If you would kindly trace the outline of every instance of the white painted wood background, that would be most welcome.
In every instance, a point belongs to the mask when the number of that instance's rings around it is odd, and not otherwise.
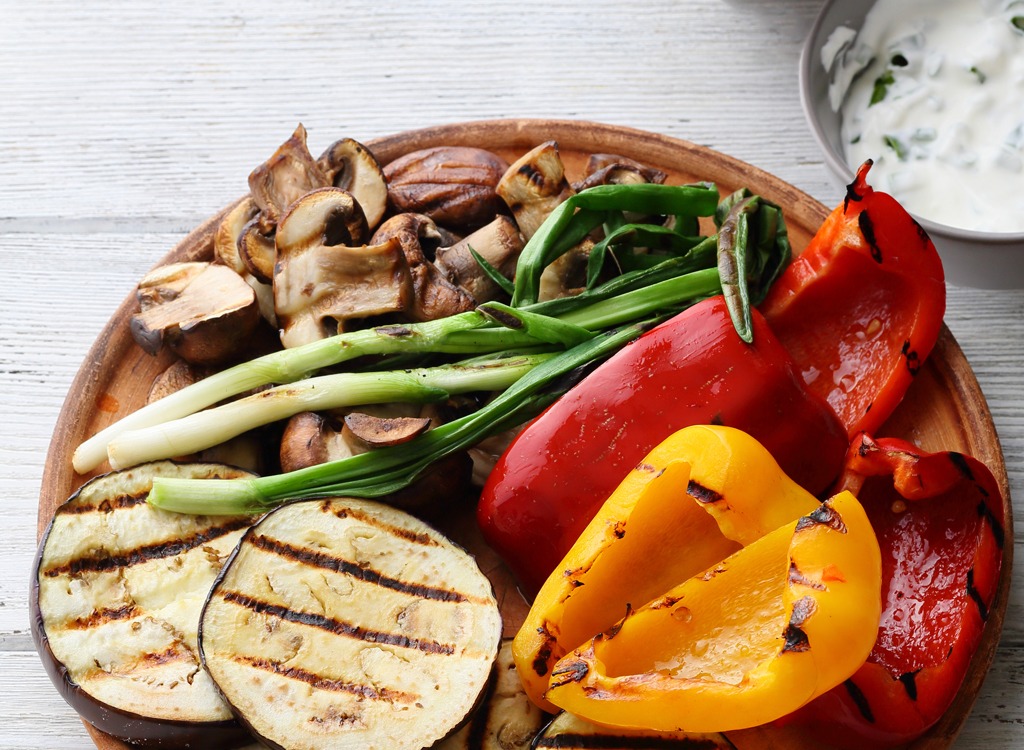
[[[28,634],[27,599],[42,462],[65,391],[95,336],[137,279],[197,223],[246,191],[246,175],[303,121],[314,153],[342,135],[364,140],[396,131],[463,120],[508,117],[577,118],[637,127],[705,144],[772,172],[829,205],[839,201],[803,119],[797,95],[796,67],[800,45],[818,8],[818,0],[572,0],[361,2],[217,2],[210,0],[107,2],[0,0],[0,262],[5,270],[0,291],[0,627],[0,747],[17,750],[91,747],[83,727],[44,675]],[[1015,500],[1024,501],[1024,292],[950,288],[947,322],[971,362],[989,401],[1003,445]],[[1013,591],[998,659],[957,747],[970,750],[1024,747],[1024,614],[1020,582]]]

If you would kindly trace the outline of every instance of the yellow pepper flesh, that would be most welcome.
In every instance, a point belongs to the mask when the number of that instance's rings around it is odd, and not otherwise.
[[[752,727],[778,719],[847,679],[862,665],[873,647],[880,616],[881,558],[877,540],[863,508],[852,494],[844,491],[809,514],[774,531],[663,594],[560,660],[553,670],[545,699],[569,712],[604,725],[672,731],[719,732]]]
[[[554,664],[563,656],[619,622],[629,607],[639,607],[781,526],[818,508],[818,501],[784,474],[767,450],[745,432],[721,426],[693,426],[673,434],[651,452],[620,484],[540,591],[513,645],[514,658],[528,696],[544,710],[555,710],[544,697]]]

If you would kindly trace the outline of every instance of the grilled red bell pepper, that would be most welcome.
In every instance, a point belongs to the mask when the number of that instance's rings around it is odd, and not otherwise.
[[[501,555],[529,596],[535,593],[619,483],[654,446],[679,429],[696,424],[721,424],[741,429],[761,441],[789,476],[814,495],[823,491],[839,474],[849,441],[844,429],[826,403],[807,389],[797,368],[757,311],[753,311],[754,341],[748,345],[737,336],[722,295],[691,307],[619,351],[531,423],[499,459],[483,490],[477,516],[487,542]]]
[[[842,204],[832,212],[808,245],[775,282],[759,309],[800,367],[810,388],[829,402],[852,437],[862,430],[873,435],[896,407],[937,340],[945,309],[944,273],[939,256],[923,228],[890,195],[874,191],[866,182],[870,161],[861,167]]]
[[[941,717],[954,699],[978,645],[998,587],[1003,554],[1004,520],[1002,494],[992,474],[980,461],[956,452],[926,453],[901,440],[887,438],[874,440],[862,434],[853,441],[841,483],[859,497],[874,527],[882,550],[883,612],[876,644],[866,664],[849,681],[802,708],[794,718],[815,726],[833,742],[842,737],[843,746],[852,748],[883,747],[906,743],[922,734]]]

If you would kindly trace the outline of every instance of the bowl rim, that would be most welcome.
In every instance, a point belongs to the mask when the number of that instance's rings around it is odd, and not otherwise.
[[[852,183],[855,175],[842,154],[838,153],[826,136],[819,120],[815,115],[810,86],[811,66],[816,64],[820,47],[819,40],[829,12],[838,3],[847,0],[825,0],[818,13],[804,41],[799,59],[798,78],[801,105],[805,118],[829,168],[847,184]],[[916,213],[910,212],[929,234],[936,234],[967,243],[976,242],[997,245],[1019,245],[1024,242],[1024,231],[1012,232],[994,232],[965,229],[948,225],[923,217]],[[872,7],[876,0],[870,0]]]

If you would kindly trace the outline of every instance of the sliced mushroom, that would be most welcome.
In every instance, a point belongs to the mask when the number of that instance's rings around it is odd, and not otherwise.
[[[248,223],[258,215],[259,209],[250,195],[231,209],[218,226],[214,236],[214,255],[216,260],[230,268],[241,276],[248,271],[239,254],[238,243]]]
[[[273,294],[270,282],[274,257],[273,238],[269,239],[269,252],[263,253],[269,260],[271,274],[260,280],[252,272],[242,256],[240,249],[240,242],[247,227],[258,216],[259,210],[250,196],[243,200],[225,216],[214,235],[214,252],[215,260],[231,268],[243,278],[253,289],[256,295],[262,317],[275,328],[277,324],[273,306]],[[263,238],[257,233],[256,237]]]
[[[347,191],[356,199],[363,211],[368,225],[371,229],[376,227],[382,218],[387,207],[388,189],[383,170],[376,159],[365,146],[349,137],[335,142],[320,156],[318,163],[329,184]]]
[[[469,293],[448,281],[443,274],[431,261],[435,254],[441,237],[437,227],[429,217],[421,214],[399,214],[383,223],[371,239],[374,244],[396,239],[401,247],[408,265],[413,284],[414,296],[411,306],[406,312],[407,317],[414,321],[434,320],[470,310],[475,306],[475,301]]]
[[[141,311],[132,317],[130,327],[134,340],[148,353],[156,354],[165,344],[183,359],[194,364],[211,365],[223,363],[246,347],[260,317],[255,292],[236,272],[222,265],[203,262],[188,262],[168,265],[151,271],[140,281],[137,294]]]
[[[497,298],[501,293],[500,287],[488,276],[472,254],[471,249],[509,280],[513,278],[519,256],[524,246],[524,240],[515,223],[507,216],[499,216],[492,222],[451,246],[439,248],[436,252],[436,265],[448,280],[466,290],[478,304]]]
[[[435,426],[444,420],[437,405],[389,404],[360,407],[359,417],[352,413],[343,417],[309,412],[296,415],[289,420],[281,440],[280,463],[285,472],[346,458],[385,446],[394,436],[382,437],[387,431],[381,429],[380,424],[390,421],[402,422],[415,428],[405,430],[400,439],[404,442],[412,439],[424,429],[423,425]],[[386,498],[390,504],[407,509],[420,510],[449,507],[451,502],[467,496],[470,491],[473,463],[468,454],[458,453],[441,460],[423,473],[412,485]],[[361,421],[365,425],[375,421],[374,435],[362,427],[357,428],[368,440],[360,439],[348,425]]]
[[[548,141],[531,150],[510,166],[498,183],[497,192],[511,210],[522,233],[528,242],[550,213],[574,192],[566,177],[563,163],[559,154],[556,141]]]
[[[626,168],[639,173],[643,177],[645,182],[663,184],[668,176],[665,172],[632,159],[616,154],[596,153],[589,156],[585,171],[585,183],[595,174],[610,167]],[[607,184],[604,182],[596,182],[593,184]],[[578,187],[577,191],[583,188]]]
[[[495,190],[499,180],[508,167],[507,163],[494,153],[479,148],[442,146],[412,152],[397,159],[386,166],[384,171],[388,184],[389,199],[396,212],[425,214],[439,224],[456,227],[478,227],[489,221],[503,206]]]
[[[381,417],[359,412],[353,412],[344,417],[344,428],[351,436],[369,449],[399,445],[408,441],[426,432],[431,427],[431,419],[427,417]]]
[[[274,299],[284,347],[293,347],[346,330],[347,321],[406,311],[412,302],[413,282],[400,241],[396,237],[369,245],[346,244],[365,232],[365,219],[359,206],[350,194],[337,188],[323,188],[309,193],[295,203],[281,221],[276,234],[277,261],[274,276]]]
[[[247,273],[251,275],[257,280],[264,283],[268,283],[272,281],[276,259],[276,251],[275,238],[272,231],[269,235],[264,231],[261,216],[257,216],[245,225],[237,241],[238,257]]]
[[[310,191],[330,184],[319,164],[309,152],[306,141],[306,131],[303,125],[299,124],[293,134],[272,156],[249,175],[248,182],[253,199],[263,214],[263,230],[266,234],[279,220],[291,204]]]

